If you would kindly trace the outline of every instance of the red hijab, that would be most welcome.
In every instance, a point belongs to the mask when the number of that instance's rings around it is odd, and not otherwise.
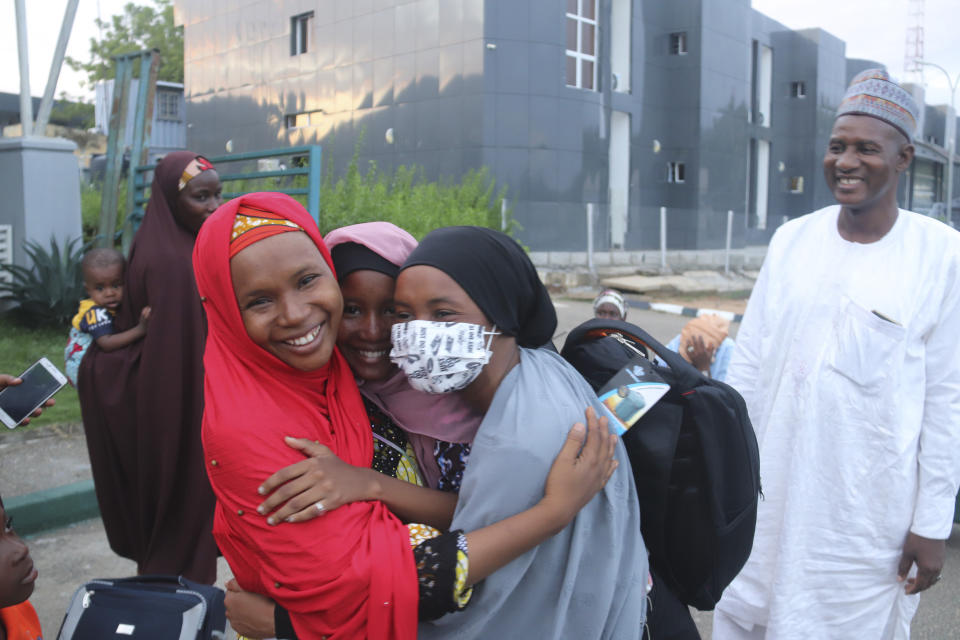
[[[208,333],[205,354],[205,407],[202,432],[207,471],[218,500],[214,523],[214,536],[242,588],[272,597],[288,610],[299,638],[414,640],[416,636],[418,587],[407,528],[379,502],[360,502],[344,506],[306,523],[271,526],[255,510],[261,499],[256,488],[274,471],[302,459],[302,454],[286,446],[283,436],[311,438],[329,447],[343,460],[358,467],[372,464],[372,439],[365,410],[351,371],[337,349],[327,365],[313,373],[295,370],[252,342],[244,327],[232,285],[229,256],[231,232],[239,205],[244,204],[272,212],[298,224],[313,241],[333,272],[332,262],[314,221],[298,202],[283,194],[257,193],[237,198],[220,207],[204,224],[198,236],[193,257],[198,288],[207,313]]]

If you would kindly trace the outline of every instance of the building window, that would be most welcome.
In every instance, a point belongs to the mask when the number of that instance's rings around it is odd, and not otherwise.
[[[294,113],[285,115],[284,121],[286,129],[293,129],[319,125],[324,114],[324,110],[313,110],[315,111]]]
[[[681,162],[668,162],[667,169],[667,183],[685,183],[685,165]]]
[[[172,91],[157,91],[157,120],[177,121],[181,121],[180,106],[180,93]]]
[[[804,178],[801,176],[790,177],[789,186],[790,193],[798,194],[803,193],[804,189]]]
[[[751,63],[751,110],[749,114],[748,121],[760,126],[771,127],[771,116],[773,85],[773,49],[754,40],[752,44]]]
[[[687,36],[686,32],[670,33],[670,54],[675,55],[685,55],[688,53],[687,44]]]
[[[290,55],[295,56],[308,52],[308,44],[310,27],[310,23],[314,15],[312,11],[291,17],[290,48]]]
[[[566,46],[566,86],[591,90],[597,90],[597,10],[598,0],[567,0],[566,23],[567,27]]]
[[[791,97],[796,98],[806,98],[806,91],[805,82],[798,81],[796,82],[791,82]]]

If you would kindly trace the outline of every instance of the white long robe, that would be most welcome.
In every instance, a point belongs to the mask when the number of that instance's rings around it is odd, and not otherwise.
[[[831,206],[785,224],[774,236],[739,332],[728,381],[743,394],[759,441],[763,492],[752,556],[740,575],[727,589],[717,609],[745,623],[766,626],[768,639],[811,638],[906,638],[920,596],[906,596],[895,575],[907,531],[941,540],[949,536],[960,470],[960,234],[935,220],[902,209],[889,234],[872,244],[846,242],[836,229],[840,206]]]

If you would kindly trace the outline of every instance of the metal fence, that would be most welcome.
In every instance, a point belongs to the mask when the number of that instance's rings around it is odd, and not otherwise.
[[[207,158],[217,167],[224,188],[223,199],[228,199],[264,188],[242,183],[254,181],[277,179],[276,183],[270,186],[269,190],[306,198],[305,207],[319,225],[320,193],[322,178],[321,148],[318,144],[280,149],[232,154]],[[128,213],[123,230],[123,244],[125,253],[144,215],[146,204],[149,198],[148,191],[156,164],[138,166],[131,172],[128,187],[132,193],[132,210]],[[241,183],[231,189],[229,183]],[[297,180],[301,175],[306,178]]]

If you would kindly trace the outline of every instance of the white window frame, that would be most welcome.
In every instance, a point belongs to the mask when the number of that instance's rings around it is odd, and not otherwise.
[[[177,91],[157,90],[157,119],[165,121],[182,121],[180,110],[180,95]]]
[[[289,130],[318,126],[326,113],[322,110],[315,110],[311,111],[305,111],[289,113],[284,116],[284,127]]]
[[[687,55],[688,51],[687,32],[683,31],[681,32],[672,32],[669,36],[669,53],[672,55]]]
[[[577,14],[565,13],[567,21],[574,20],[577,25],[577,50],[566,49],[566,59],[573,58],[576,65],[576,75],[575,84],[566,84],[569,87],[593,91],[599,91],[597,82],[598,72],[599,28],[599,0],[577,0]],[[594,26],[594,50],[592,54],[583,52],[583,28],[585,24]],[[592,62],[592,70],[591,87],[586,87],[582,75],[583,61]],[[594,11],[593,10],[594,19],[585,17],[583,7],[588,3],[593,3]]]
[[[685,163],[678,161],[671,161],[667,163],[667,182],[673,184],[681,184],[685,183]]]
[[[290,35],[290,55],[295,56],[304,54],[309,51],[310,37],[310,23],[314,16],[314,12],[310,11],[290,17],[291,34]]]
[[[13,256],[14,252],[13,239],[13,225],[9,224],[0,224],[0,264],[9,265],[13,265]],[[0,283],[10,284],[13,280],[13,275],[11,271],[4,270],[0,272]]]
[[[766,45],[760,44],[758,48],[757,71],[757,114],[760,120],[757,124],[768,129],[772,124],[773,49]]]
[[[804,81],[792,81],[791,84],[791,97],[796,98],[806,98],[806,85]]]

